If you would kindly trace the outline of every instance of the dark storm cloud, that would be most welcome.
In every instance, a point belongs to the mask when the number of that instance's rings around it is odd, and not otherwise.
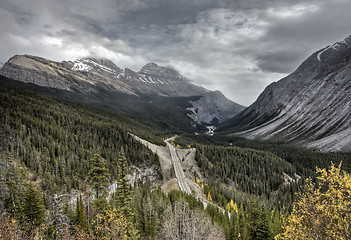
[[[90,56],[109,58],[121,67],[127,67],[137,70],[148,61],[154,61],[166,65],[171,65],[196,83],[212,89],[219,89],[234,101],[247,105],[253,102],[266,85],[281,78],[295,69],[308,55],[321,48],[336,41],[341,40],[351,33],[350,16],[351,0],[336,0],[332,1],[322,0],[202,0],[87,0],[83,1],[69,0],[0,0],[0,41],[1,61],[5,61],[14,54],[30,54],[43,56],[58,61]]]
[[[293,71],[301,62],[300,58],[305,55],[305,49],[294,45],[294,51],[284,48],[271,51],[263,51],[258,54],[256,58],[256,63],[259,69],[263,71],[269,72],[284,73],[289,73]]]

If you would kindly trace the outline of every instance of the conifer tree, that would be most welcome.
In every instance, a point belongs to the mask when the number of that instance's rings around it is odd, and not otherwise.
[[[104,159],[102,159],[100,155],[96,154],[94,154],[94,156],[91,160],[91,168],[88,174],[90,183],[92,188],[95,190],[95,195],[96,199],[94,201],[95,208],[98,212],[102,213],[105,208],[106,210],[107,204],[106,198],[108,194],[108,193],[106,189],[108,187],[109,181],[108,179],[109,175]]]
[[[255,239],[260,240],[273,239],[272,233],[271,232],[269,228],[269,225],[266,212],[264,208],[259,206],[257,201],[253,201],[249,207],[248,211],[247,224],[247,232],[249,239]]]
[[[116,201],[116,207],[123,212],[124,216],[128,219],[130,219],[132,215],[131,205],[130,204],[132,199],[131,194],[130,185],[129,187],[128,181],[126,177],[126,161],[127,161],[125,156],[123,147],[121,147],[119,155],[118,164],[118,175],[117,188],[115,197]]]
[[[96,199],[98,199],[101,197],[106,197],[107,193],[106,188],[108,187],[109,179],[108,181],[109,174],[104,159],[102,159],[100,155],[96,154],[94,154],[94,156],[91,160],[91,168],[88,175],[89,175],[89,181],[91,185],[91,186],[95,191],[96,195]]]
[[[25,193],[24,200],[24,212],[27,219],[29,223],[38,226],[45,221],[45,209],[43,199],[40,192],[36,189],[32,183],[30,183],[28,188]]]
[[[132,199],[132,195],[128,181],[126,177],[127,172],[126,169],[126,163],[127,161],[125,156],[123,147],[122,146],[119,153],[118,166],[118,175],[117,188],[115,196],[115,201],[117,209],[127,221],[127,236],[133,239],[139,239],[139,234],[133,222],[134,211],[131,205]]]
[[[85,211],[84,205],[82,200],[82,196],[80,195],[79,199],[77,196],[76,216],[76,224],[85,231],[88,232],[88,224],[86,216]]]
[[[23,198],[24,187],[23,182],[24,182],[19,171],[16,169],[14,165],[11,165],[7,171],[5,183],[8,190],[4,200],[4,204],[7,211],[20,220],[23,216],[23,205],[21,202],[21,198]]]

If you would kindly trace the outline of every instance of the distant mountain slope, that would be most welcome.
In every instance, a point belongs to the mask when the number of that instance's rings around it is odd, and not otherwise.
[[[146,105],[155,101],[159,103],[159,106],[153,105],[153,107],[160,109],[163,115],[171,115],[175,112],[182,112],[183,118],[186,118],[189,126],[199,125],[202,123],[209,124],[222,122],[238,114],[244,107],[229,100],[219,93],[210,91],[202,87],[196,85],[173,69],[169,67],[158,66],[156,63],[149,63],[142,68],[139,72],[135,72],[129,69],[121,69],[109,60],[88,58],[86,59],[79,59],[73,62],[67,61],[60,63],[38,57],[25,55],[16,55],[6,62],[0,71],[0,74],[9,78],[28,83],[32,83],[40,86],[58,89],[67,91],[70,96],[75,94],[84,95],[89,99],[90,97],[101,106],[107,105],[114,110],[128,114],[133,113],[137,115],[142,116],[147,109]],[[161,104],[166,103],[165,106],[171,107],[166,102],[175,102],[180,101],[174,108],[169,108],[165,109]],[[138,105],[132,103],[136,97]],[[61,97],[57,95],[54,97]]]
[[[344,40],[322,49],[313,54],[299,66],[297,70],[290,75],[277,82],[270,84],[252,105],[233,119],[227,122],[221,131],[226,132],[241,131],[241,135],[249,138],[272,139],[287,141],[293,141],[306,144],[311,147],[315,147],[325,151],[351,151],[351,46],[351,36]]]
[[[152,140],[160,137],[152,136],[152,130],[136,121],[121,115],[68,102],[44,97],[29,91],[24,91],[20,89],[5,85],[0,81],[0,134],[0,154],[9,150],[36,176],[40,178],[39,182],[42,188],[47,193],[60,192],[68,189],[69,193],[71,188],[80,189],[86,184],[86,180],[89,175],[91,160],[95,153],[101,155],[104,159],[109,171],[111,184],[117,177],[117,168],[116,159],[122,146],[128,161],[128,173],[137,180],[142,179],[141,174],[153,181],[159,181],[162,177],[159,160],[156,155],[127,132],[132,132],[144,137],[150,136]],[[5,144],[2,135],[4,129],[7,135]],[[0,169],[2,173],[9,170]]]

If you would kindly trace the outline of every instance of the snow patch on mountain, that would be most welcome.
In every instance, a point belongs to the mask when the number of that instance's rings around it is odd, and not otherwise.
[[[327,47],[323,49],[317,54],[317,58],[320,63],[321,61],[321,56],[325,51],[329,49],[329,46],[327,46]]]
[[[104,65],[98,63],[92,59],[79,59],[75,61],[72,68],[73,71],[78,71],[89,72],[93,70],[93,69],[105,71],[106,72],[113,75],[117,75],[117,71]]]
[[[206,126],[206,127],[208,130],[207,134],[206,132],[207,135],[212,136],[216,133],[215,132],[216,127],[214,126]]]
[[[77,61],[75,62],[74,63],[74,64],[72,68],[73,71],[78,71],[89,72],[92,68],[92,67],[82,62],[78,61]]]
[[[87,62],[88,62],[96,67],[97,67],[102,70],[111,74],[116,74],[116,71],[115,70],[101,64],[96,63],[96,62],[89,59],[84,60]]]

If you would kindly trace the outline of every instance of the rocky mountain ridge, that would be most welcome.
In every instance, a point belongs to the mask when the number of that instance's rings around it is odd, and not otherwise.
[[[342,41],[326,47],[314,53],[303,62],[293,73],[277,82],[271,84],[265,89],[254,103],[228,123],[223,129],[224,132],[241,131],[239,134],[250,139],[273,139],[301,143],[308,146],[317,148],[323,151],[351,151],[351,58],[351,36]]]
[[[155,63],[147,63],[138,73],[128,68],[122,70],[110,60],[89,58],[72,61],[55,62],[40,57],[25,55],[16,55],[6,62],[0,71],[0,74],[6,77],[27,83],[32,83],[40,86],[54,88],[72,92],[82,92],[86,94],[97,94],[103,91],[139,96],[149,95],[167,97],[187,97],[198,96],[197,100],[194,99],[188,103],[193,106],[188,109],[190,120],[195,124],[211,124],[214,122],[222,122],[234,116],[245,108],[240,105],[235,103],[226,98],[221,94],[217,94],[202,87],[196,85],[172,68],[168,67],[159,66]]]

